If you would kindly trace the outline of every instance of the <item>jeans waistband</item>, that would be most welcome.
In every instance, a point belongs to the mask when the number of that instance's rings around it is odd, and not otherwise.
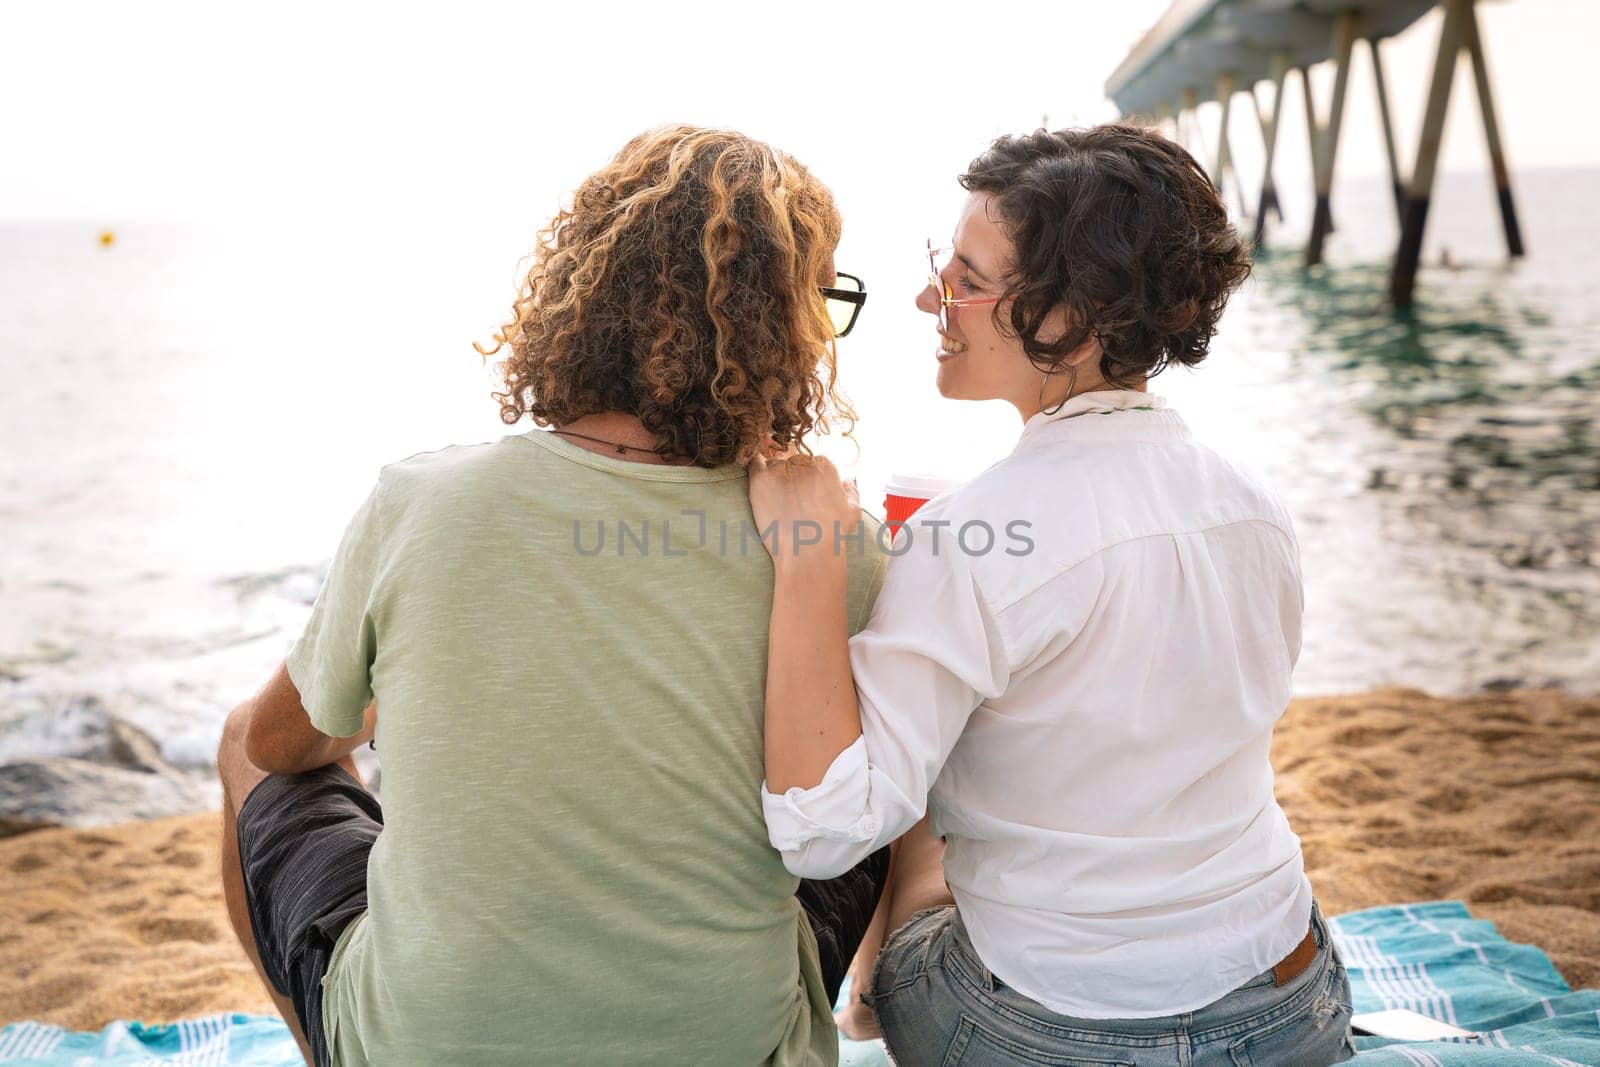
[[[957,907],[951,925],[953,951],[951,965],[964,979],[988,992],[1009,988],[1004,981],[993,974],[983,962],[973,943]],[[1332,938],[1317,902],[1313,899],[1309,925],[1309,930],[1315,938],[1320,956]],[[1119,1020],[1119,1025],[1140,1029],[1145,1026],[1158,1027],[1164,1023],[1164,1019]],[[1185,1020],[1193,1018],[1198,1012],[1182,1013]],[[1263,975],[1270,978],[1273,972],[1270,967]]]

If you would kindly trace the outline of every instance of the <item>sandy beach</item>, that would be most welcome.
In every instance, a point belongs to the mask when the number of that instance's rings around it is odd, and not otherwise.
[[[1408,689],[1381,689],[1359,695],[1298,700],[1279,726],[1275,748],[1279,795],[1303,841],[1310,875],[1323,907],[1332,915],[1377,904],[1452,898],[1464,900],[1476,916],[1494,921],[1508,938],[1540,945],[1574,987],[1600,985],[1600,698],[1578,698],[1553,690],[1525,690],[1442,700]],[[92,1030],[117,1017],[156,1022],[224,1010],[269,1013],[274,1009],[228,926],[217,876],[220,815],[214,812],[86,831],[45,830],[0,841],[0,1023],[29,1019]]]

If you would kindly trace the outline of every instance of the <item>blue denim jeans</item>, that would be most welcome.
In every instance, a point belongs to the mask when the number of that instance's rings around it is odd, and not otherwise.
[[[888,1049],[898,1067],[990,1067],[994,1065],[1136,1065],[1140,1067],[1261,1067],[1267,1065],[1314,1067],[1341,1062],[1355,1055],[1350,1038],[1351,994],[1347,975],[1317,908],[1311,917],[1319,952],[1299,976],[1280,987],[1269,970],[1201,1009],[1172,1016],[1143,1019],[1083,1019],[1057,1014],[1003,984],[980,962],[954,906],[921,911],[889,939],[880,955],[869,1000],[877,1013]]]

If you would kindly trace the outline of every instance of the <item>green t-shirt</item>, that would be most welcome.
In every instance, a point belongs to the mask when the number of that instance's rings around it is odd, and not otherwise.
[[[485,444],[424,453],[387,467],[348,527],[288,668],[316,728],[338,737],[355,734],[375,693],[385,826],[368,859],[369,907],[340,936],[324,982],[324,1022],[334,1065],[547,1064],[833,1064],[838,1041],[820,978],[816,942],[793,895],[798,884],[769,843],[761,812],[762,720],[773,566],[753,527],[744,469],[644,465],[597,455],[538,430]],[[850,558],[850,632],[864,624],[885,569],[875,521],[866,516],[866,537],[841,547]]]

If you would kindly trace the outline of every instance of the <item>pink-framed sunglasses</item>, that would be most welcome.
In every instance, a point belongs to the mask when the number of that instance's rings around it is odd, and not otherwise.
[[[939,297],[938,321],[941,331],[949,332],[949,308],[998,304],[1004,297],[955,298],[953,291],[944,281],[941,259],[946,263],[953,252],[953,248],[936,248],[929,238],[926,243],[930,264],[928,284]]]

